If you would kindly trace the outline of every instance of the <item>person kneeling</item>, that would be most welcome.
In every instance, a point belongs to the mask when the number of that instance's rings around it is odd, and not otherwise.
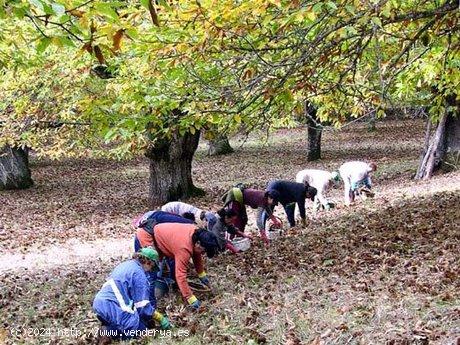
[[[95,297],[93,304],[93,309],[102,324],[102,333],[99,340],[109,344],[110,339],[128,339],[142,335],[152,324],[153,320],[159,323],[161,329],[170,329],[171,325],[167,317],[155,310],[157,305],[152,305],[150,298],[150,288],[146,273],[153,270],[158,264],[158,252],[149,246],[141,249],[133,255],[133,258],[118,265],[112,272],[109,277]]]

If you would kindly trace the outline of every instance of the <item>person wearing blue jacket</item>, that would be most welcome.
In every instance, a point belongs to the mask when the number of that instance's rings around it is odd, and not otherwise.
[[[310,186],[307,182],[301,183],[283,180],[275,180],[268,183],[266,191],[277,196],[277,200],[283,207],[286,213],[289,223],[291,227],[295,226],[295,219],[294,215],[295,211],[295,204],[297,203],[302,221],[302,225],[306,227],[305,199],[308,198],[313,201],[317,192],[316,188]],[[268,215],[264,215],[264,224],[268,217]],[[273,204],[272,208],[274,208]]]
[[[134,251],[136,252],[145,247],[155,247],[154,238],[154,229],[155,225],[165,223],[171,223],[194,224],[194,221],[188,218],[171,213],[159,210],[155,210],[147,212],[133,222],[133,226],[137,229],[134,239]],[[147,275],[151,288],[150,292],[151,296],[151,300],[155,300],[155,284],[158,279],[170,282],[173,278],[174,266],[174,260],[170,259],[166,259],[159,265],[164,268],[165,263],[169,269],[169,279],[164,280],[161,276],[163,271],[163,268],[158,272],[148,272]]]
[[[102,326],[99,336],[99,341],[107,341],[111,339],[128,339],[143,336],[142,332],[149,328],[153,320],[157,321],[162,329],[169,329],[171,326],[167,317],[156,311],[156,301],[150,300],[150,287],[146,272],[152,271],[158,264],[158,252],[151,247],[147,247],[134,254],[132,259],[119,264],[112,272],[109,277],[95,297],[93,303],[93,309],[101,322]]]

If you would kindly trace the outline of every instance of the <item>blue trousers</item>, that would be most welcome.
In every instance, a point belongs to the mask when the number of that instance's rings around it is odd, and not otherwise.
[[[150,289],[150,301],[153,307],[156,308],[155,289],[155,282],[158,278],[158,276],[162,276],[162,269],[159,271],[146,272],[149,283]],[[169,270],[169,275],[166,277],[175,281],[175,260],[170,258],[166,258],[165,261],[168,266]],[[134,239],[134,246],[135,252],[139,251],[142,248],[139,240],[135,234]],[[161,262],[159,266],[162,266]]]
[[[111,338],[123,340],[131,339],[133,337],[128,333],[131,331],[142,331],[147,329],[146,324],[142,321],[137,313],[132,314],[122,310],[119,305],[115,301],[96,298],[93,303],[93,309],[101,322],[106,328],[104,331],[106,336],[110,336]]]

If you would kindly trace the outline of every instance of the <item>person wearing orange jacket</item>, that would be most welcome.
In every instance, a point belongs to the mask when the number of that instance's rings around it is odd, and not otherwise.
[[[176,282],[183,297],[188,303],[192,307],[196,310],[200,309],[201,302],[193,294],[187,282],[187,272],[189,260],[192,259],[194,266],[199,278],[203,284],[209,286],[210,283],[204,268],[203,256],[204,252],[210,258],[214,257],[219,251],[219,244],[216,236],[211,232],[192,224],[168,223],[155,225],[154,232],[154,244],[161,257],[166,257],[175,260],[174,270]]]

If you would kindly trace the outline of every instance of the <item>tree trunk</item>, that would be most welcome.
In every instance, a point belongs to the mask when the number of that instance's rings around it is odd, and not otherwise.
[[[13,148],[9,146],[4,146],[0,151],[0,190],[15,189],[25,189],[30,187],[33,185],[33,181],[31,177],[31,173],[29,168],[28,153],[21,148]]]
[[[149,196],[151,207],[159,206],[167,202],[198,195],[204,195],[203,191],[193,185],[191,170],[193,157],[198,145],[200,134],[199,130],[195,134],[187,133],[182,136],[176,133],[170,140],[164,140],[157,143],[146,151],[146,155],[150,160],[150,167]]]
[[[311,104],[307,102],[305,111],[308,128],[308,136],[307,161],[313,161],[321,159],[321,148],[322,126],[317,117],[317,111],[316,107]]]
[[[371,112],[370,118],[368,124],[368,131],[370,132],[372,132],[376,131],[376,112],[375,110]]]
[[[460,116],[457,105],[456,114],[446,112],[441,118],[432,139],[428,140],[429,143],[422,158],[415,179],[429,179],[438,170],[443,170],[447,171],[459,169],[460,159]],[[429,126],[427,129],[427,135],[429,135]]]
[[[212,156],[215,155],[223,155],[228,154],[234,152],[234,151],[230,144],[227,136],[225,135],[218,135],[215,139],[211,140],[209,140],[208,145],[208,155]]]

